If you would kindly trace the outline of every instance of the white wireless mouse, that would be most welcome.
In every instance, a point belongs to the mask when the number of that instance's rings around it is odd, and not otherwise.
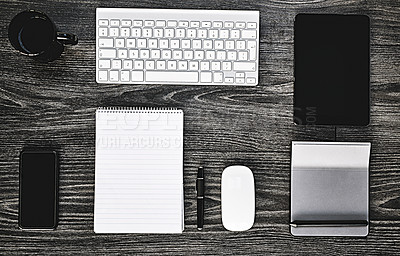
[[[229,166],[223,170],[221,184],[221,197],[222,219],[223,226],[228,230],[233,231],[244,231],[249,229],[253,226],[255,215],[255,189],[253,173],[248,167],[237,165],[239,166]]]

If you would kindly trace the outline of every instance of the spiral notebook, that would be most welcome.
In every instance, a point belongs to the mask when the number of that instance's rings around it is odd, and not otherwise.
[[[183,168],[183,111],[171,108],[99,108],[96,112],[96,140],[95,163],[95,190],[94,229],[95,233],[182,233],[184,226]]]

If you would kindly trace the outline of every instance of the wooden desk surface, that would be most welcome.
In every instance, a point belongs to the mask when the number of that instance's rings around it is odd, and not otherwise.
[[[1,82],[0,89],[0,254],[55,254],[136,254],[204,255],[227,254],[235,255],[264,254],[308,255],[312,254],[337,255],[351,254],[372,255],[395,254],[400,252],[400,73],[400,2],[396,0],[308,1],[283,0],[265,1],[220,1],[200,0],[144,1],[132,0],[110,1],[81,0],[71,1],[42,1],[2,0],[0,11],[1,30],[0,35]],[[371,222],[370,235],[366,238],[309,238],[293,237],[289,232],[290,145],[292,140],[333,141],[335,131],[332,127],[308,128],[296,126],[292,123],[293,78],[293,26],[295,14],[303,12],[367,14],[371,19],[371,126],[364,128],[337,128],[338,141],[359,141],[372,143],[370,174],[370,208]],[[131,7],[227,9],[252,9],[261,11],[260,85],[255,87],[215,86],[115,85],[95,84],[95,7]],[[99,106],[165,106],[182,108],[185,114],[184,153],[185,228],[182,235],[119,234],[101,235],[93,233],[95,108]],[[18,154],[24,146],[51,146],[59,151],[61,163],[59,225],[56,231],[22,231],[17,228],[18,210]],[[50,64],[39,64],[13,50],[7,38],[7,27],[13,16],[24,9],[38,9],[48,14],[62,30],[77,34],[80,40],[78,46],[68,47],[61,58]],[[224,230],[221,221],[220,194],[220,179],[223,168],[232,164],[245,164],[253,170],[256,182],[256,220],[253,228],[246,232],[229,232]],[[205,231],[199,232],[196,228],[195,175],[198,165],[206,166],[207,184]]]

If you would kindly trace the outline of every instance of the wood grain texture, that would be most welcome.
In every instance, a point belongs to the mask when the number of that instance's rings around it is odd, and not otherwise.
[[[334,0],[330,1],[316,0],[299,1],[293,0],[195,1],[142,1],[132,0],[110,1],[81,0],[69,1],[60,0],[42,1],[2,0],[0,11],[0,82],[0,254],[6,255],[147,254],[186,255],[264,255],[268,254],[289,255],[394,255],[400,253],[400,102],[400,2],[396,0]],[[290,144],[292,140],[334,141],[336,131],[331,127],[296,127],[292,121],[293,81],[293,25],[295,14],[304,12],[323,13],[353,13],[370,15],[371,21],[371,125],[363,128],[337,128],[337,141],[368,141],[372,143],[370,200],[371,228],[368,238],[304,238],[290,236],[289,229]],[[99,85],[95,83],[95,7],[192,8],[215,9],[249,9],[260,10],[261,17],[260,72],[260,85],[255,87],[148,85]],[[94,112],[97,106],[166,106],[183,108],[185,115],[184,148],[185,232],[181,235],[119,234],[100,235],[93,233],[94,166]],[[25,146],[49,146],[58,150],[60,157],[60,193],[59,226],[56,231],[22,231],[17,228],[18,210],[18,154]],[[53,19],[61,30],[77,34],[81,40],[77,46],[67,48],[62,57],[51,64],[40,64],[15,52],[7,40],[7,26],[14,15],[25,9],[43,10]],[[245,164],[253,170],[256,182],[256,219],[254,227],[246,232],[228,232],[222,227],[220,201],[220,179],[223,168],[232,164]],[[205,165],[207,190],[205,230],[199,233],[196,228],[195,178],[198,165]]]

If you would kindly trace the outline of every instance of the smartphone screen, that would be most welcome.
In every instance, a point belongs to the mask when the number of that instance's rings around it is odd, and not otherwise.
[[[295,21],[295,47],[294,51],[295,63],[294,108],[294,123],[305,125],[339,125],[364,126],[369,124],[370,112],[370,73],[369,69],[370,61],[370,46],[369,17],[362,15],[298,14]]]
[[[23,229],[55,229],[57,225],[58,183],[58,170],[57,155],[55,151],[23,151],[20,155],[20,177],[19,214],[19,227]]]

